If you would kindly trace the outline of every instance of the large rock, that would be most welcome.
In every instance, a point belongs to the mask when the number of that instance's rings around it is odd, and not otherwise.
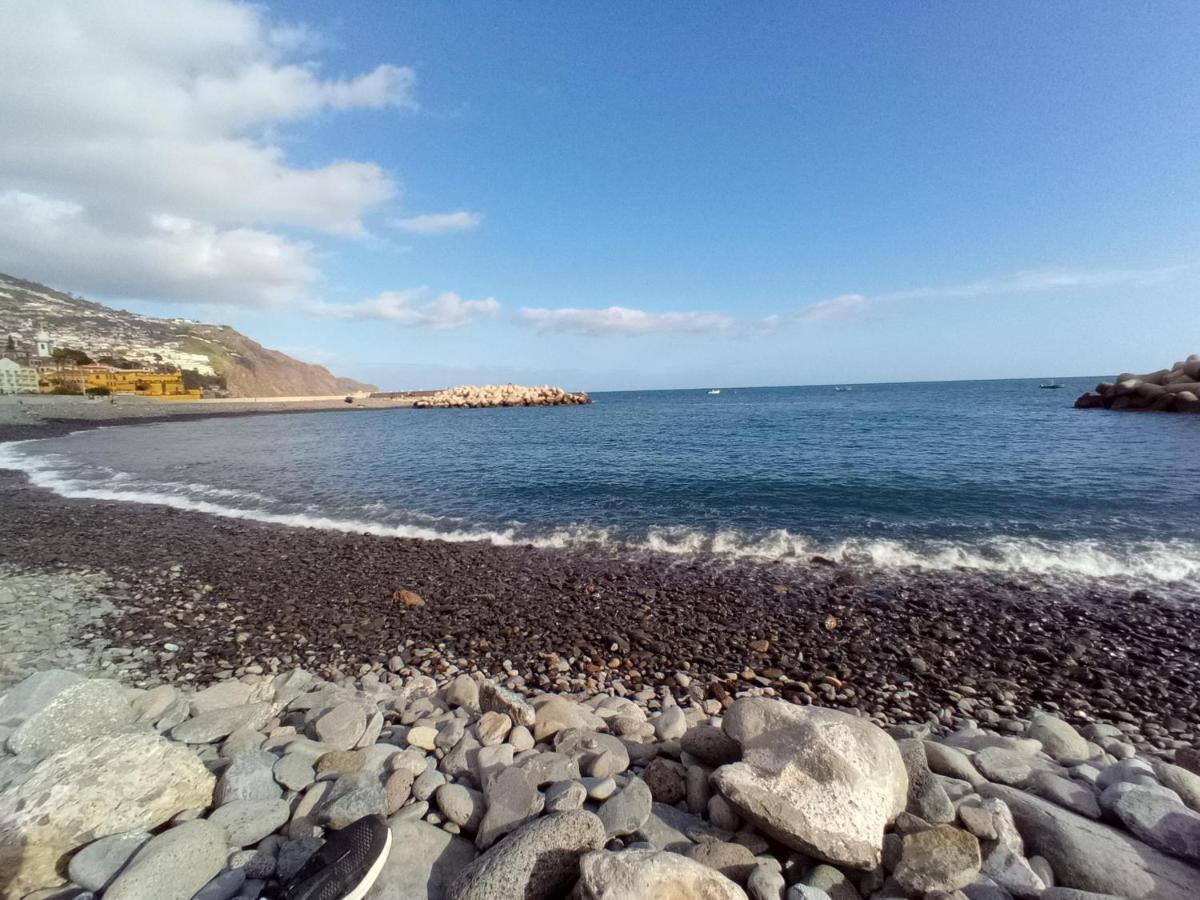
[[[624,788],[614,794],[601,805],[597,813],[609,838],[626,836],[637,832],[645,823],[650,816],[653,799],[649,787],[639,778],[631,777]]]
[[[1003,800],[1010,809],[1030,854],[1041,856],[1048,861],[1060,886],[1122,896],[1132,900],[1195,900],[1200,879],[1200,870],[1153,848],[1126,833],[1061,808],[1054,804],[1012,788],[998,785],[984,785],[977,789],[982,796]]]
[[[1042,742],[1043,752],[1056,760],[1085,760],[1091,755],[1087,741],[1073,726],[1059,718],[1048,713],[1038,711],[1033,714],[1027,732],[1027,737]]]
[[[272,705],[266,701],[247,705],[213,710],[194,717],[171,728],[171,738],[185,743],[200,744],[212,743],[226,737],[240,729],[260,730],[271,720],[273,712]]]
[[[955,817],[955,808],[944,788],[935,779],[928,763],[924,743],[918,739],[904,739],[897,742],[906,770],[908,779],[908,795],[907,810],[927,821],[936,824],[951,823]]]
[[[221,709],[244,705],[250,701],[253,690],[252,685],[237,681],[226,681],[214,684],[198,692],[192,696],[190,701],[192,714],[197,715],[217,709]]]
[[[317,739],[336,750],[349,750],[355,747],[367,728],[367,713],[363,706],[355,702],[344,702],[335,706],[315,720],[314,729]]]
[[[836,864],[869,869],[879,864],[884,827],[904,809],[907,799],[908,777],[896,743],[868,720],[820,707],[802,707],[764,698],[748,698],[736,701],[724,718],[724,730],[742,746],[743,760],[717,769],[712,779],[716,787],[753,824],[785,845]]]
[[[47,705],[66,688],[85,680],[82,675],[62,670],[47,670],[30,675],[7,691],[0,700],[0,727],[14,728]]]
[[[741,758],[741,746],[722,730],[705,721],[686,731],[680,742],[681,749],[707,765],[715,767],[734,762]]]
[[[0,869],[9,879],[8,889],[14,893],[62,883],[59,872],[65,869],[64,856],[83,845],[109,835],[155,828],[184,810],[208,807],[212,799],[214,778],[193,753],[150,732],[95,737],[43,760],[20,786],[0,796]]]
[[[462,871],[447,894],[447,900],[490,900],[503,897],[543,900],[563,896],[577,878],[581,854],[603,847],[605,839],[604,827],[597,816],[584,809],[551,814],[525,824]]]
[[[232,847],[245,847],[258,842],[288,821],[290,810],[288,804],[280,799],[265,800],[236,800],[221,806],[212,813],[208,820],[224,829],[227,844]]]
[[[531,729],[536,723],[536,713],[532,706],[522,697],[509,689],[490,681],[486,681],[480,686],[479,697],[480,706],[483,712],[493,711],[507,714],[514,724],[521,725]]]
[[[341,776],[325,794],[314,814],[318,821],[338,830],[367,815],[385,815],[387,807],[387,797],[383,786],[375,775],[369,772],[358,772]]]
[[[476,834],[476,845],[482,850],[486,849],[502,837],[542,811],[545,800],[521,768],[504,768],[489,785],[486,794],[488,806]]]
[[[978,839],[968,832],[946,825],[939,826],[907,835],[903,839],[901,859],[894,873],[895,880],[910,892],[953,891],[968,885],[978,876],[982,860]]]
[[[130,729],[137,715],[126,697],[124,689],[113,680],[92,679],[68,685],[22,723],[7,741],[12,753],[40,756],[66,749],[85,739],[101,735],[118,733]]]
[[[928,766],[933,772],[940,775],[965,781],[974,786],[985,783],[986,779],[978,771],[967,755],[957,748],[928,740],[924,742]]]
[[[579,896],[584,900],[687,900],[747,900],[747,895],[739,886],[715,870],[679,854],[652,850],[630,850],[614,852],[600,850],[585,854],[580,861]]]
[[[68,868],[70,881],[90,891],[101,892],[116,876],[137,851],[152,837],[146,831],[132,831],[103,838],[88,845],[71,857]]]
[[[1184,803],[1194,811],[1200,812],[1200,776],[1180,766],[1157,761],[1154,765],[1154,771],[1160,783],[1178,794]]]
[[[596,730],[604,726],[603,721],[590,708],[573,702],[559,695],[553,695],[537,705],[533,736],[535,741],[540,742],[552,737],[560,731],[570,728],[579,728]]]
[[[1200,815],[1187,808],[1173,796],[1161,791],[1136,786],[1120,795],[1112,806],[1112,810],[1132,833],[1151,845],[1167,853],[1194,862],[1200,862]]]
[[[214,800],[218,805],[237,800],[278,800],[282,792],[274,776],[274,767],[278,759],[268,751],[259,750],[240,754],[227,766],[220,776],[214,796]]]
[[[456,877],[476,857],[476,850],[469,840],[448,833],[425,822],[393,819],[389,822],[392,838],[392,849],[379,878],[366,896],[365,900],[444,900],[448,887]]]
[[[177,826],[151,839],[133,858],[104,894],[105,900],[189,900],[225,867],[227,853],[223,830],[207,820],[194,820]]]

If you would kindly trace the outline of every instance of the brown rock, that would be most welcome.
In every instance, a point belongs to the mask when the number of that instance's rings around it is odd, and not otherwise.
[[[422,607],[426,606],[425,600],[419,595],[412,591],[404,589],[400,589],[393,592],[393,599],[405,607]]]

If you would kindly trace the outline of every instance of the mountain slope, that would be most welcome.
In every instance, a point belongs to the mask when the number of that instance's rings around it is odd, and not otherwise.
[[[111,356],[151,365],[167,363],[203,375],[223,376],[230,396],[326,395],[376,389],[373,385],[335,376],[322,366],[306,363],[265,347],[228,326],[210,325],[182,319],[162,319],[114,309],[38,284],[0,273],[0,347],[9,334],[30,343],[39,325],[47,330],[54,346],[80,349],[92,357]]]

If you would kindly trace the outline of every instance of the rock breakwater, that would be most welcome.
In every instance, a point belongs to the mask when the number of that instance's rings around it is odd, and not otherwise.
[[[1100,408],[1124,410],[1200,413],[1200,355],[1194,354],[1166,369],[1143,375],[1125,373],[1118,376],[1115,382],[1097,384],[1095,391],[1083,394],[1075,401],[1075,407],[1082,409]]]
[[[585,392],[571,393],[561,388],[547,385],[532,387],[510,384],[505,385],[463,386],[451,388],[418,398],[412,405],[417,408],[471,408],[585,405],[593,402]]]
[[[725,900],[912,900],[918,898],[1080,900],[1113,896],[1142,900],[1186,900],[1200,891],[1200,752],[1180,750],[1175,763],[1140,756],[1116,727],[1094,722],[1078,729],[1046,710],[1004,734],[965,720],[956,731],[935,737],[926,725],[881,726],[853,711],[797,706],[747,688],[723,701],[641,694],[522,695],[518,679],[499,682],[459,671],[440,676],[382,671],[328,682],[299,667],[285,673],[244,675],[195,690],[186,684],[136,688],[55,669],[34,673],[0,699],[0,899],[259,900],[297,871],[331,833],[368,814],[385,817],[392,832],[391,853],[367,900],[500,898],[721,898]],[[13,740],[18,734],[52,734],[78,712],[76,698],[95,693],[118,699],[123,711],[36,752]]]

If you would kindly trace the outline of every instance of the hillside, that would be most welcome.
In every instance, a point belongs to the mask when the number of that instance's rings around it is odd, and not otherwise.
[[[335,376],[322,366],[306,363],[265,347],[228,326],[204,324],[185,319],[162,319],[115,309],[38,284],[0,273],[0,342],[11,334],[24,341],[30,341],[39,325],[48,331],[55,346],[82,350],[93,358],[112,356],[150,365],[170,364],[199,375],[223,377],[229,396],[264,396],[326,395],[376,389],[371,385]]]

